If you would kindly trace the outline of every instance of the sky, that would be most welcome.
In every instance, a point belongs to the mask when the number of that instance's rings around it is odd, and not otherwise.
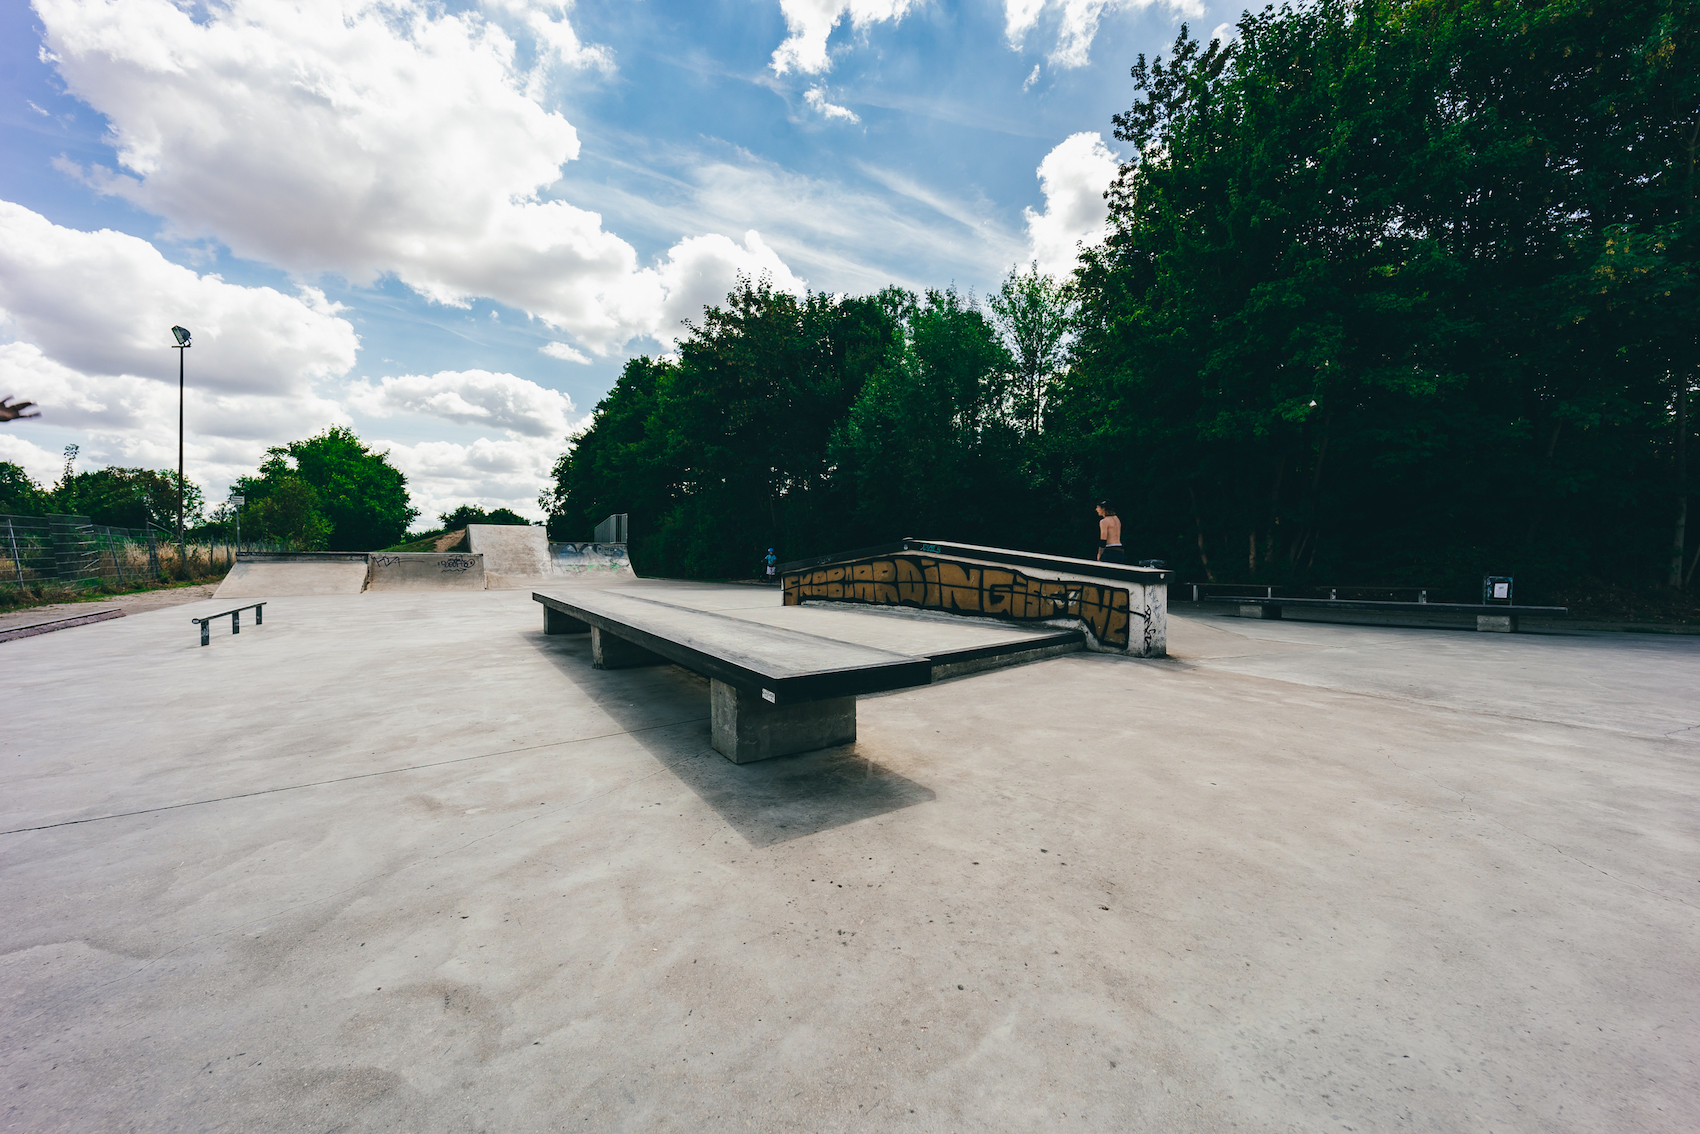
[[[41,417],[0,426],[0,457],[52,483],[74,443],[79,471],[110,465],[173,468],[177,459],[176,323],[195,335],[185,358],[185,473],[216,502],[274,446],[347,424],[406,473],[421,530],[459,503],[509,507],[535,519],[550,468],[632,356],[663,354],[743,273],[791,290],[863,295],[889,284],[988,295],[1018,263],[1066,273],[1080,243],[1101,239],[1105,190],[1123,156],[1109,120],[1134,99],[1128,70],[1137,55],[1165,53],[1181,26],[1227,38],[1242,6],[1211,0],[480,0],[454,3],[348,0],[40,0],[0,5],[0,394],[37,402]]]

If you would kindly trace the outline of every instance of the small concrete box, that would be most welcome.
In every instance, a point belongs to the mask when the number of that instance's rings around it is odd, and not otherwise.
[[[711,745],[735,763],[746,763],[856,742],[856,697],[844,697],[780,706],[768,702],[761,693],[741,689],[717,680],[711,680]]]

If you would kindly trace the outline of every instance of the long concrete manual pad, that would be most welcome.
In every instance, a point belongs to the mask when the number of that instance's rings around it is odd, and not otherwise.
[[[930,684],[932,660],[609,591],[533,593],[547,609],[631,643],[666,660],[781,706]]]

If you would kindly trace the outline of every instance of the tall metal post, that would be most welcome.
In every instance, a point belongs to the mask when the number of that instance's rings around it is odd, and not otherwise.
[[[184,528],[184,362],[186,346],[179,346],[180,372],[179,438],[179,447],[177,537],[179,548],[180,564],[187,573]]]
[[[171,330],[175,341],[175,349],[179,350],[180,369],[179,378],[179,447],[177,540],[179,547],[180,565],[186,579],[188,575],[188,562],[186,552],[184,526],[185,499],[184,452],[184,352],[191,346],[191,332],[180,326],[173,326]]]

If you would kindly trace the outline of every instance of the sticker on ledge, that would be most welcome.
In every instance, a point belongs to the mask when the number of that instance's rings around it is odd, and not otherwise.
[[[776,703],[776,696],[774,692],[764,688],[761,692],[763,699],[771,703]]]

